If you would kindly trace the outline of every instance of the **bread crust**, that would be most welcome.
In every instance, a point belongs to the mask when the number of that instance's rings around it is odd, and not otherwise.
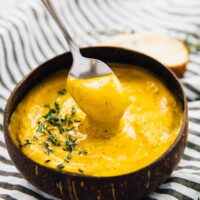
[[[142,32],[137,32],[130,34],[119,34],[108,39],[96,45],[99,46],[115,46],[120,47],[132,50],[138,51],[152,57],[160,62],[166,66],[170,69],[179,77],[183,77],[183,76],[187,69],[187,65],[189,61],[189,52],[185,44],[181,41],[174,38],[168,36],[162,33],[155,32],[149,31],[140,31]]]

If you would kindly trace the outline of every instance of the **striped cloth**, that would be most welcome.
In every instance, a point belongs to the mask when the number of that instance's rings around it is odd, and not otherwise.
[[[9,11],[0,15],[0,198],[5,199],[33,200],[38,199],[56,199],[40,191],[27,182],[17,170],[11,161],[6,149],[4,140],[2,123],[4,108],[11,91],[24,75],[44,61],[67,50],[67,46],[65,41],[59,30],[47,13],[41,4],[39,0],[29,0]],[[154,30],[166,33],[183,40],[187,39],[190,43],[195,44],[200,43],[200,0],[139,0],[60,0],[55,2],[56,6],[59,11],[76,42],[81,46],[93,45],[105,38],[118,32],[129,32],[146,29]],[[187,73],[182,80],[189,102],[189,134],[188,143],[183,157],[180,163],[169,179],[154,192],[143,199],[172,200],[197,200],[200,195],[200,52],[193,48]]]

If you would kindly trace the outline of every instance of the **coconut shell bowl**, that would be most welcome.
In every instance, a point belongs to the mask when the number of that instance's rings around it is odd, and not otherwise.
[[[188,130],[187,105],[185,96],[179,81],[173,73],[159,62],[143,54],[136,52],[120,48],[108,47],[90,47],[81,49],[82,54],[87,57],[97,58],[107,63],[111,63],[135,65],[144,68],[152,73],[162,81],[168,89],[178,97],[183,109],[183,119],[181,127],[176,139],[173,143],[163,155],[149,165],[137,171],[128,174],[106,177],[101,177],[91,176],[63,171],[46,167],[37,163],[26,156],[15,144],[10,136],[9,125],[11,117],[17,106],[27,93],[37,84],[50,75],[60,70],[69,69],[72,63],[72,57],[70,52],[65,53],[47,61],[36,68],[32,71],[19,83],[17,85],[9,98],[5,109],[4,122],[4,129],[5,139],[8,151],[11,158],[16,167],[27,180],[36,187],[49,194],[62,199],[77,200],[93,200],[97,199],[102,200],[135,200],[140,199],[156,189],[167,179],[176,167],[180,160],[186,145]]]

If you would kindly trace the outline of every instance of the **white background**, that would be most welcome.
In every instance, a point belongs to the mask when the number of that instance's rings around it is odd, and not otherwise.
[[[26,0],[0,0],[0,12],[6,11],[7,10],[18,4],[23,2],[24,1]]]

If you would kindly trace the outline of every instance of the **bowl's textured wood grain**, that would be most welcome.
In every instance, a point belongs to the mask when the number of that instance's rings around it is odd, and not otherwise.
[[[168,69],[158,62],[151,58],[142,54],[127,50],[118,48],[100,47],[92,47],[83,49],[82,50],[83,55],[90,57],[94,57],[109,63],[123,63],[127,64],[138,65],[149,70],[162,79],[169,89],[178,96],[183,107],[184,112],[183,123],[181,129],[177,138],[168,151],[157,160],[150,165],[138,171],[124,175],[111,177],[94,177],[60,171],[49,168],[36,163],[25,156],[13,142],[10,136],[8,127],[11,116],[18,104],[23,98],[37,83],[56,71],[70,67],[72,62],[71,54],[67,53],[54,58],[43,64],[34,70],[20,82],[12,93],[7,103],[4,118],[4,131],[7,148],[11,158],[18,169],[28,181],[38,188],[59,198],[73,200],[93,200],[97,199],[108,200],[136,200],[141,198],[150,192],[154,191],[156,188],[168,178],[180,160],[186,144],[188,131],[187,106],[186,99],[181,86],[177,79]]]

